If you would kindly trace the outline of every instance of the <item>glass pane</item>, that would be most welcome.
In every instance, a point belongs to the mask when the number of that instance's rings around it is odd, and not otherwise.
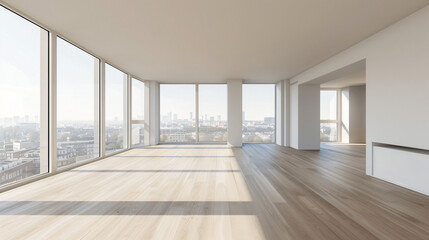
[[[47,115],[43,114],[48,106],[41,106],[41,97],[48,99],[46,95],[41,96],[41,90],[47,93],[47,79],[46,74],[48,69],[47,56],[48,32],[4,8],[0,6],[0,87],[1,91],[0,98],[0,185],[12,183],[48,171],[48,156],[43,157],[41,162],[40,155],[48,149],[40,147],[47,146],[48,142],[41,142],[41,119],[47,119]],[[42,129],[45,133],[48,129]]]
[[[323,120],[337,120],[337,91],[335,90],[323,90],[321,91],[320,92],[320,119]]]
[[[160,123],[160,142],[166,143],[173,142],[196,142],[195,109],[195,84],[162,84],[160,87],[160,112],[161,116]]]
[[[320,126],[320,140],[323,142],[336,142],[338,138],[337,131],[337,123],[321,123]]]
[[[243,126],[243,142],[248,143],[274,143],[275,129],[275,84],[243,84],[243,110],[242,114]]]
[[[99,157],[99,88],[99,60],[91,55],[65,41],[57,37],[57,141],[57,164],[58,168],[74,164],[78,162]]]
[[[227,86],[224,84],[200,84],[199,87],[199,142],[227,142]]]
[[[133,78],[132,81],[132,120],[144,120],[144,91],[145,87],[144,82],[138,80]]]
[[[131,135],[132,141],[132,147],[143,147],[144,145],[144,124],[133,124],[132,127],[132,131]]]
[[[127,148],[127,142],[126,131],[127,127],[126,108],[126,103],[127,75],[121,71],[107,64],[106,63],[105,72],[106,73],[105,80],[105,89],[106,95],[105,100],[106,108],[106,124],[105,128],[106,134],[106,154],[112,153],[119,150]]]

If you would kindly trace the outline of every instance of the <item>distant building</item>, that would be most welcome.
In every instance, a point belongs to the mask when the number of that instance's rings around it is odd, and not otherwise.
[[[135,144],[143,144],[143,132],[141,128],[139,127],[134,127],[136,128],[132,128],[132,131],[131,136],[132,138],[132,142],[133,146]]]
[[[58,147],[57,150],[57,157],[58,161],[63,160],[69,159],[73,157],[73,155],[72,148],[70,147]]]
[[[68,150],[67,151],[68,156],[71,157],[78,157],[84,159],[92,158],[94,155],[94,141],[92,140],[89,140],[85,141],[70,141],[58,143],[58,148],[64,149],[71,149],[71,153],[69,154]]]
[[[21,150],[34,148],[36,146],[34,146],[35,144],[31,142],[13,142],[13,151],[19,151]]]
[[[242,120],[244,123],[245,119],[245,112],[242,112]]]
[[[0,183],[1,185],[12,182],[18,181],[18,180],[26,178],[32,175],[34,175],[34,163],[31,161],[11,161],[9,162],[4,162],[0,163]]]
[[[274,124],[275,122],[275,118],[273,117],[264,117],[264,123],[267,124]]]
[[[13,143],[4,143],[3,148],[4,151],[6,152],[13,151]]]
[[[24,158],[26,154],[26,152],[31,151],[29,150],[24,149],[24,150],[15,151],[7,152],[6,153],[6,159],[8,160]]]
[[[169,135],[170,141],[171,142],[183,142],[185,141],[185,137],[186,135],[184,131],[178,131]]]

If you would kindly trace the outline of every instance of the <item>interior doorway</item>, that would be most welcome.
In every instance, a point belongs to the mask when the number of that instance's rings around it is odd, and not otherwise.
[[[331,142],[332,143],[357,144],[366,144],[366,76],[365,69],[360,70],[326,82],[320,85],[320,139],[321,143]]]

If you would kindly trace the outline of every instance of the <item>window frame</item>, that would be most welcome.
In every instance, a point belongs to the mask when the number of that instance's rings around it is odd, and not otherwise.
[[[158,137],[159,139],[158,144],[178,144],[176,145],[183,144],[199,144],[198,137],[199,139],[198,124],[198,118],[199,116],[197,110],[198,112],[198,84],[194,83],[160,83],[159,86],[158,97],[159,101],[158,112]],[[195,126],[196,138],[195,142],[161,142],[161,91],[161,86],[163,85],[194,85],[195,87],[195,109],[194,107],[195,113]]]
[[[133,90],[133,80],[139,81],[143,84],[144,88],[143,95],[144,102],[143,107],[145,108],[146,106],[146,99],[147,101],[146,94],[146,87],[147,81],[142,80],[136,77],[131,75],[130,77],[131,79],[129,83],[130,85],[129,97],[130,101],[129,105],[130,111],[129,109],[129,114],[130,122],[129,120],[130,130],[131,132],[129,133],[130,137],[128,145],[132,148],[137,148],[133,146],[132,137],[132,130],[134,125],[139,125],[143,124],[143,125],[145,129],[147,125],[148,127],[148,123],[146,121],[147,118],[145,113],[145,109],[144,108],[143,111],[144,115],[142,120],[134,120],[133,117],[133,98],[132,94]],[[149,136],[144,136],[145,139],[143,143],[142,146],[147,146],[148,140],[147,142],[146,138],[149,138]],[[139,146],[136,147],[139,148]]]
[[[40,24],[18,11],[1,2],[0,7],[14,15],[38,27],[40,31],[45,31],[44,37],[40,33],[40,45],[39,66],[40,70],[39,89],[39,128],[40,134],[39,153],[39,173],[11,182],[0,185],[0,193],[37,180],[47,177],[51,174],[53,165],[51,157],[51,150],[52,152],[51,143],[52,137],[50,133],[52,127],[51,122],[51,100],[50,102],[51,95],[51,91],[50,87],[51,83],[51,45],[52,47],[51,37],[52,31],[48,28]],[[43,173],[41,172],[43,167]]]
[[[196,141],[194,142],[176,142],[172,143],[168,142],[163,142],[159,141],[159,144],[213,144],[227,144],[227,141],[218,141],[220,142],[212,141],[202,141],[204,142],[199,141],[199,85],[226,85],[227,88],[227,83],[160,83],[159,92],[159,98],[161,95],[161,85],[194,85],[195,87],[195,121]],[[161,135],[161,112],[159,109],[158,114],[158,135],[159,139]],[[159,101],[159,108],[161,108],[161,101]],[[227,102],[227,109],[228,107],[228,100]]]
[[[276,144],[277,132],[277,123],[276,125],[277,119],[277,113],[276,108],[277,110],[277,104],[278,104],[276,100],[277,98],[276,84],[274,83],[242,83],[242,112],[243,110],[243,95],[244,97],[243,90],[243,85],[271,85],[273,86],[274,96],[274,141],[269,143],[259,142],[261,143],[253,142],[244,142],[242,137],[242,143],[245,144]],[[242,127],[243,129],[243,124],[244,122],[242,118],[242,120]]]
[[[199,141],[199,130],[200,126],[199,121],[199,104],[199,86],[202,85],[225,85],[226,87],[226,111],[227,114],[228,110],[228,96],[227,98],[228,92],[228,87],[227,83],[202,83],[200,84],[196,84],[196,102],[197,100],[196,107],[196,118],[197,138],[197,143],[204,144],[227,144],[227,140],[225,141]],[[226,120],[228,124],[228,117]],[[228,127],[227,129],[227,134],[228,132]]]
[[[102,86],[101,81],[102,83],[102,67],[103,63],[101,59],[77,45],[70,41],[60,35],[56,35],[56,39],[60,39],[93,57],[93,58],[98,60],[98,72],[96,73],[98,76],[98,84],[97,88],[98,92],[97,96],[94,96],[94,101],[98,102],[98,140],[99,144],[98,149],[98,157],[87,159],[80,162],[77,162],[73,164],[62,167],[58,167],[57,164],[58,162],[57,155],[55,155],[55,159],[56,163],[55,165],[57,170],[61,170],[67,168],[72,167],[81,163],[89,162],[103,157],[103,153],[102,151],[104,143],[101,138],[103,134],[102,133],[103,128],[102,127],[102,119],[101,121],[102,115]],[[56,85],[55,94],[55,104],[57,108],[58,93],[57,91],[58,81],[58,76],[56,72],[55,80],[56,80],[55,87]],[[56,40],[55,45],[55,51],[56,55],[55,60],[56,61],[55,66],[57,71],[58,70],[57,66],[58,60],[57,61],[58,55],[58,46]],[[58,128],[57,124],[58,122],[57,116],[59,111],[55,110],[55,120],[56,122],[55,124],[56,132]],[[57,137],[57,132],[56,133],[55,148],[57,148],[58,141]],[[93,128],[96,129],[96,127]]]
[[[119,68],[109,62],[103,61],[103,70],[102,79],[103,83],[102,84],[103,91],[102,95],[103,113],[102,119],[103,117],[103,134],[101,134],[103,138],[102,140],[103,146],[103,157],[107,157],[115,155],[131,149],[130,145],[131,141],[130,135],[131,115],[131,83],[130,85],[131,79],[131,75]],[[125,106],[123,110],[123,115],[126,119],[122,120],[127,123],[123,126],[124,132],[123,140],[126,146],[121,149],[116,150],[111,152],[107,152],[106,147],[106,142],[107,138],[106,133],[106,78],[106,67],[107,65],[123,73],[126,78],[126,85],[124,89],[122,89],[125,95],[123,97],[124,101],[123,103]]]
[[[323,141],[320,139],[319,138],[320,142],[325,143],[337,143],[342,141],[342,138],[340,129],[342,120],[341,119],[341,89],[337,88],[322,88],[320,89],[320,93],[323,91],[335,91],[336,93],[337,102],[336,107],[336,120],[324,120],[320,119],[319,128],[320,130],[320,124],[325,123],[335,123],[337,126],[337,137],[336,141]],[[320,100],[320,96],[319,98],[319,108],[321,104]],[[320,111],[319,113],[319,119],[320,117]]]
[[[83,47],[79,44],[69,39],[65,36],[36,21],[22,12],[8,5],[7,3],[1,2],[0,7],[20,17],[46,31],[47,31],[46,42],[46,52],[43,52],[46,66],[46,73],[44,72],[46,80],[41,85],[41,92],[45,95],[40,107],[42,113],[40,117],[40,128],[45,127],[46,131],[40,131],[41,139],[43,134],[46,147],[45,155],[48,171],[45,173],[37,174],[21,180],[0,186],[0,193],[36,181],[100,160],[113,155],[119,154],[131,149],[130,145],[131,141],[130,132],[131,111],[130,86],[131,74],[114,64],[107,61],[102,57]],[[99,124],[100,152],[99,157],[85,161],[80,162],[60,169],[57,166],[57,149],[56,145],[57,141],[57,73],[57,36],[94,57],[99,59],[99,92]],[[119,70],[128,76],[127,93],[127,115],[128,119],[126,128],[127,140],[127,148],[106,155],[105,146],[105,65],[107,64]],[[47,119],[42,121],[42,114]]]

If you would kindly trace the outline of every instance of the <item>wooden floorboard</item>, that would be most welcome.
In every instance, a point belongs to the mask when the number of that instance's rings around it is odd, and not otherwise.
[[[248,144],[240,148],[229,148],[223,145],[161,145],[140,149],[136,149],[56,175],[0,194],[0,239],[330,239],[429,239],[429,197],[365,175],[365,145],[322,145],[321,151],[300,151],[275,145]]]

